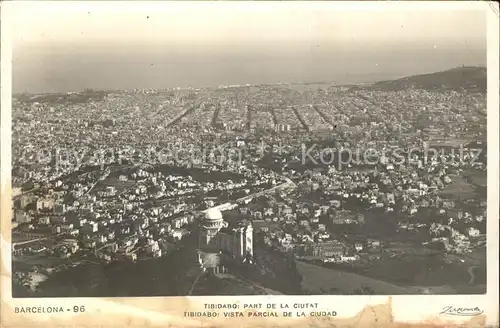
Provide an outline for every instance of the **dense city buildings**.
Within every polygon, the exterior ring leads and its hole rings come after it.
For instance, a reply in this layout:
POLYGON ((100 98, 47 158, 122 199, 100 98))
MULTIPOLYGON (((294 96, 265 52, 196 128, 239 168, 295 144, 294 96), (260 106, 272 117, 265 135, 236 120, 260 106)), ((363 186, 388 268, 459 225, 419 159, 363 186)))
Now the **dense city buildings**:
MULTIPOLYGON (((434 81, 444 81, 438 86, 430 85, 421 77, 364 85, 307 84, 241 85, 183 89, 114 91, 53 95, 26 95, 14 98, 12 116, 13 186, 16 192, 13 202, 13 262, 17 281, 35 295, 44 295, 51 281, 77 267, 127 265, 138 269, 157 263, 183 268, 175 280, 179 286, 192 270, 219 275, 233 275, 284 293, 302 293, 300 280, 272 279, 257 281, 261 277, 276 277, 286 270, 304 278, 313 270, 337 270, 385 281, 407 292, 466 293, 485 292, 486 184, 486 95, 480 84, 447 86, 444 75, 482 71, 482 68, 461 68, 434 74, 434 81), (477 270, 477 282, 469 286, 467 270, 477 270), (447 280, 451 271, 465 273, 454 281, 447 280)), ((84 287, 97 292, 99 284, 84 287)), ((376 293, 391 293, 384 287, 376 293)), ((323 293, 347 293, 327 290, 323 293)))

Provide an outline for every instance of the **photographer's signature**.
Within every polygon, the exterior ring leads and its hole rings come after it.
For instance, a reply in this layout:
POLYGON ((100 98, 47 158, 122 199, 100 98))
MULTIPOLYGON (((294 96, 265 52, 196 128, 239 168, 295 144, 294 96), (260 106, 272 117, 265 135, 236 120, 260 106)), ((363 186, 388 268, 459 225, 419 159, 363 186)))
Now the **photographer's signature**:
POLYGON ((442 314, 458 316, 476 316, 481 314, 484 312, 479 307, 467 308, 457 307, 451 306, 447 306, 443 308, 443 310, 439 313, 442 314))

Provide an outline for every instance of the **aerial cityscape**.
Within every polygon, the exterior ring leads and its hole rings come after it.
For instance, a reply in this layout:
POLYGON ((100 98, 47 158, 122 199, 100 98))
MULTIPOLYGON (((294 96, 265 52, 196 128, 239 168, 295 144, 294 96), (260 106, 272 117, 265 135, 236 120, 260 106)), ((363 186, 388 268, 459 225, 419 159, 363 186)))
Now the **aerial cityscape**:
POLYGON ((13 102, 13 185, 18 188, 14 199, 13 262, 17 283, 36 295, 112 295, 150 293, 144 285, 157 274, 174 283, 165 295, 234 293, 358 293, 478 292, 485 283, 486 175, 486 128, 485 68, 461 67, 442 72, 364 86, 340 86, 325 84, 223 86, 207 89, 141 90, 19 96, 13 102), (426 88, 444 75, 457 85, 426 88), (341 290, 336 276, 340 274, 352 284, 352 290, 341 290), (143 279, 138 290, 120 279, 143 279), (201 280, 191 289, 186 290, 195 277, 201 280), (114 277, 115 271, 126 268, 127 272, 114 277), (469 285, 471 269, 477 280, 469 285), (456 80, 456 75, 467 76, 465 81, 456 80), (454 287, 438 289, 445 283, 454 287))
MULTIPOLYGON (((41 68, 40 89, 58 84, 59 91, 36 92, 18 87, 12 98, 12 288, 14 297, 87 297, 241 295, 480 294, 486 292, 487 148, 486 66, 466 63, 455 65, 452 57, 437 69, 413 68, 402 74, 405 65, 398 66, 399 77, 384 78, 380 74, 368 81, 336 78, 299 79, 295 82, 253 83, 262 72, 254 75, 251 83, 214 83, 210 86, 140 88, 142 82, 130 78, 127 83, 137 82, 137 88, 100 87, 96 78, 78 90, 66 91, 52 69, 30 66, 33 72, 41 68)), ((323 51, 315 44, 307 64, 314 66, 314 51, 323 51)), ((29 78, 14 74, 15 85, 29 78)), ((237 70, 222 60, 218 65, 237 70)), ((84 81, 76 70, 72 74, 84 81)), ((189 63, 181 70, 190 71, 189 63)))

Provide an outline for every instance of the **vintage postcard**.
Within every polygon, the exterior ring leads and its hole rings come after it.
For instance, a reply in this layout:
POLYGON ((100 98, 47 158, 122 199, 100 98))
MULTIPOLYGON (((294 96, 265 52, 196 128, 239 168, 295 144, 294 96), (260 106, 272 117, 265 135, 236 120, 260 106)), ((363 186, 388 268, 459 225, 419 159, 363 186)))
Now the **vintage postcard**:
POLYGON ((13 1, 1 3, 1 327, 335 327, 498 327, 499 119, 499 3, 483 1, 381 2, 281 2, 13 1))

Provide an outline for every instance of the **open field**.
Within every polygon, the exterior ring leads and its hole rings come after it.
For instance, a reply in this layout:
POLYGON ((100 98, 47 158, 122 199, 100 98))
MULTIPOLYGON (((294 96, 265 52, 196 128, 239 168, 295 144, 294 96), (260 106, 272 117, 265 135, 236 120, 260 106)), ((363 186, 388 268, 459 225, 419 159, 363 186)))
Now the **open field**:
POLYGON ((31 270, 35 266, 39 266, 45 268, 52 268, 57 266, 66 261, 58 257, 49 257, 43 254, 34 254, 36 255, 31 255, 13 256, 13 263, 16 269, 20 271, 27 271, 31 270))
POLYGON ((464 172, 464 176, 467 181, 472 184, 481 187, 486 187, 487 185, 487 176, 486 172, 482 171, 474 170, 468 170, 464 172))
POLYGON ((463 200, 473 198, 477 196, 476 190, 472 184, 466 181, 464 177, 459 176, 451 177, 452 181, 453 182, 440 191, 440 194, 442 197, 449 198, 456 200, 463 200))
POLYGON ((372 262, 368 265, 358 268, 354 268, 347 265, 343 266, 336 265, 333 270, 339 267, 343 270, 360 273, 364 276, 380 279, 401 286, 411 286, 412 289, 417 288, 420 294, 425 287, 428 292, 449 294, 452 293, 485 293, 484 287, 486 283, 486 253, 483 247, 471 253, 452 255, 434 255, 436 256, 414 254, 403 256, 398 256, 393 258, 387 257, 383 257, 380 261, 372 262))
POLYGON ((323 267, 298 261, 296 261, 296 266, 298 271, 302 276, 302 289, 309 294, 353 294, 355 290, 363 287, 367 287, 373 290, 374 294, 411 294, 417 292, 412 288, 401 287, 382 281, 366 277, 353 273, 332 269, 323 268, 323 267))

